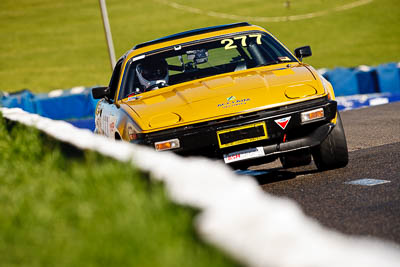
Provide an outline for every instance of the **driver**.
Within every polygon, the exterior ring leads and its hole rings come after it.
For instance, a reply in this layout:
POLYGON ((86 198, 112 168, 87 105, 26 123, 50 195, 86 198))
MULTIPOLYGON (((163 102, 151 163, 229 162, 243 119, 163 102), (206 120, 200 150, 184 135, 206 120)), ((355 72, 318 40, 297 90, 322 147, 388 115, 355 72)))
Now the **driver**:
POLYGON ((144 92, 164 87, 168 86, 168 81, 169 77, 168 72, 168 65, 165 59, 154 59, 148 58, 150 59, 145 59, 141 62, 137 64, 136 68, 136 72, 139 82, 142 87, 143 92, 144 92))

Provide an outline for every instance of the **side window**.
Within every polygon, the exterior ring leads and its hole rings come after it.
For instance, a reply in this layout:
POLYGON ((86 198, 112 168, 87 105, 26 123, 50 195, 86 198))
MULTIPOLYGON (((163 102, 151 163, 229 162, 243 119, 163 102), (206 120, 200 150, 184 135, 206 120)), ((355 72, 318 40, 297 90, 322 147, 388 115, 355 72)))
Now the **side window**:
POLYGON ((137 79, 136 74, 136 68, 137 62, 128 62, 125 69, 123 81, 121 87, 119 94, 119 98, 120 100, 138 92, 140 89, 140 85, 137 79))
POLYGON ((109 84, 110 92, 110 98, 113 99, 114 99, 115 95, 117 89, 120 76, 123 59, 122 59, 117 62, 115 67, 114 68, 112 76, 109 84))

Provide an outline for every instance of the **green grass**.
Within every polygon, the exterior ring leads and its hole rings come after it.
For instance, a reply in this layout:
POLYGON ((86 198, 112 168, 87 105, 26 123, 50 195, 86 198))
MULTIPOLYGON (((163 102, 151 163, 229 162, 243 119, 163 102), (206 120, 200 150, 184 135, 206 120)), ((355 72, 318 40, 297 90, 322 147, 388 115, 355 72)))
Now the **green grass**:
POLYGON ((194 233, 192 221, 196 211, 175 205, 167 199, 162 185, 151 182, 146 176, 130 165, 118 162, 91 152, 80 152, 46 137, 34 129, 14 124, 6 123, 0 116, 0 266, 143 266, 233 266, 237 265, 215 249, 202 243, 194 233))
MULTIPOLYGON (((1 0, 0 7, 0 90, 11 91, 27 88, 37 92, 83 85, 87 86, 107 84, 111 73, 100 13, 97 0, 18 0, 1 0)), ((311 45, 314 55, 305 61, 318 68, 339 66, 376 65, 387 62, 400 61, 400 9, 397 0, 375 0, 371 3, 348 10, 330 13, 321 17, 297 21, 259 23, 251 20, 249 22, 265 27, 275 35, 292 50, 301 45, 311 45)), ((232 20, 205 16, 171 8, 157 0, 141 1, 130 1, 108 0, 107 4, 117 58, 137 43, 182 31, 207 26, 237 22, 232 20)), ((287 9, 282 1, 242 0, 219 1, 205 0, 175 0, 175 2, 208 11, 213 11, 244 16, 281 16, 296 15, 330 9, 356 0, 329 1, 325 0, 301 0, 291 1, 291 8, 287 9)))

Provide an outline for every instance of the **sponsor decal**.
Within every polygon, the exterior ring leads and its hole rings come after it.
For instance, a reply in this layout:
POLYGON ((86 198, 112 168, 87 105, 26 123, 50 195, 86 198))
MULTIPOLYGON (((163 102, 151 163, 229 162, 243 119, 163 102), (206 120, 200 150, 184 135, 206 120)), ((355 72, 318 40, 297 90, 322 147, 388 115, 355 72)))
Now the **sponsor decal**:
POLYGON ((278 60, 283 61, 291 61, 291 59, 290 58, 285 56, 286 57, 278 57, 278 60))
POLYGON ((227 98, 227 102, 218 104, 217 107, 222 108, 227 108, 234 107, 242 105, 247 104, 247 102, 251 100, 250 98, 246 98, 238 99, 234 96, 231 96, 227 98))
POLYGON ((224 155, 224 162, 226 163, 230 163, 247 159, 256 158, 261 157, 265 155, 264 149, 261 147, 255 147, 257 148, 252 148, 245 150, 239 151, 224 155))
POLYGON ((132 101, 140 99, 142 96, 129 96, 128 99, 128 101, 132 101))
POLYGON ((96 109, 95 116, 95 125, 97 129, 98 133, 103 134, 104 134, 102 123, 102 117, 101 119, 102 113, 102 106, 98 104, 96 109))
POLYGON ((112 115, 105 115, 105 113, 103 117, 102 115, 102 122, 101 124, 103 129, 102 129, 105 135, 109 137, 113 137, 115 132, 116 128, 117 117, 112 115))
POLYGON ((276 124, 277 123, 284 131, 287 126, 291 118, 291 116, 287 117, 275 120, 276 124))

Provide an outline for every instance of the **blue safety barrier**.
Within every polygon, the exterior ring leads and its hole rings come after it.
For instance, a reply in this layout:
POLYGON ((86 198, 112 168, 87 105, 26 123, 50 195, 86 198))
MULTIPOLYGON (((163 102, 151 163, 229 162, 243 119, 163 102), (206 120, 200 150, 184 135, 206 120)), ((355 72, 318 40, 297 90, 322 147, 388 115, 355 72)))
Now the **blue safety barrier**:
POLYGON ((388 63, 390 64, 385 64, 377 66, 377 73, 379 85, 380 92, 385 92, 397 94, 400 93, 400 74, 398 66, 398 64, 394 63, 388 63))
POLYGON ((84 92, 77 94, 72 94, 68 92, 63 93, 61 96, 55 97, 50 97, 46 94, 40 94, 36 96, 35 100, 37 111, 36 113, 49 118, 57 120, 65 120, 93 116, 94 112, 93 98, 90 91, 85 90, 84 92))
POLYGON ((363 66, 356 68, 336 68, 331 70, 323 71, 323 76, 332 83, 336 96, 341 96, 361 94, 386 93, 400 94, 400 71, 399 64, 395 63, 389 63, 387 64, 383 64, 376 67, 371 67, 363 66))
POLYGON ((379 92, 379 88, 377 75, 376 68, 366 67, 368 66, 361 66, 363 67, 356 68, 354 71, 355 75, 357 79, 358 87, 358 93, 361 94, 370 94, 377 93, 379 92))
POLYGON ((355 73, 352 69, 344 68, 335 68, 335 69, 327 71, 324 75, 327 79, 327 80, 331 82, 336 94, 339 95, 350 95, 359 94, 359 90, 357 78, 355 73))
POLYGON ((87 118, 89 119, 84 119, 72 120, 66 121, 78 128, 88 129, 92 131, 96 130, 95 129, 95 122, 94 118, 87 118))
POLYGON ((35 96, 36 95, 32 94, 29 90, 23 90, 14 93, 8 94, 4 94, 0 99, 0 106, 8 107, 9 108, 13 108, 18 107, 28 112, 32 113, 36 113, 36 106, 34 101, 33 100, 35 96))
POLYGON ((57 120, 65 120, 78 127, 93 130, 95 126, 94 119, 95 108, 98 101, 92 98, 91 88, 78 87, 68 90, 56 90, 46 94, 32 94, 29 90, 25 90, 9 94, 3 94, 0 98, 0 106, 11 108, 17 107, 29 112, 38 114, 42 116, 57 120))
POLYGON ((400 94, 380 93, 378 94, 357 95, 351 96, 345 96, 337 97, 336 100, 338 104, 338 111, 349 110, 359 108, 379 105, 391 103, 400 101, 400 94))

